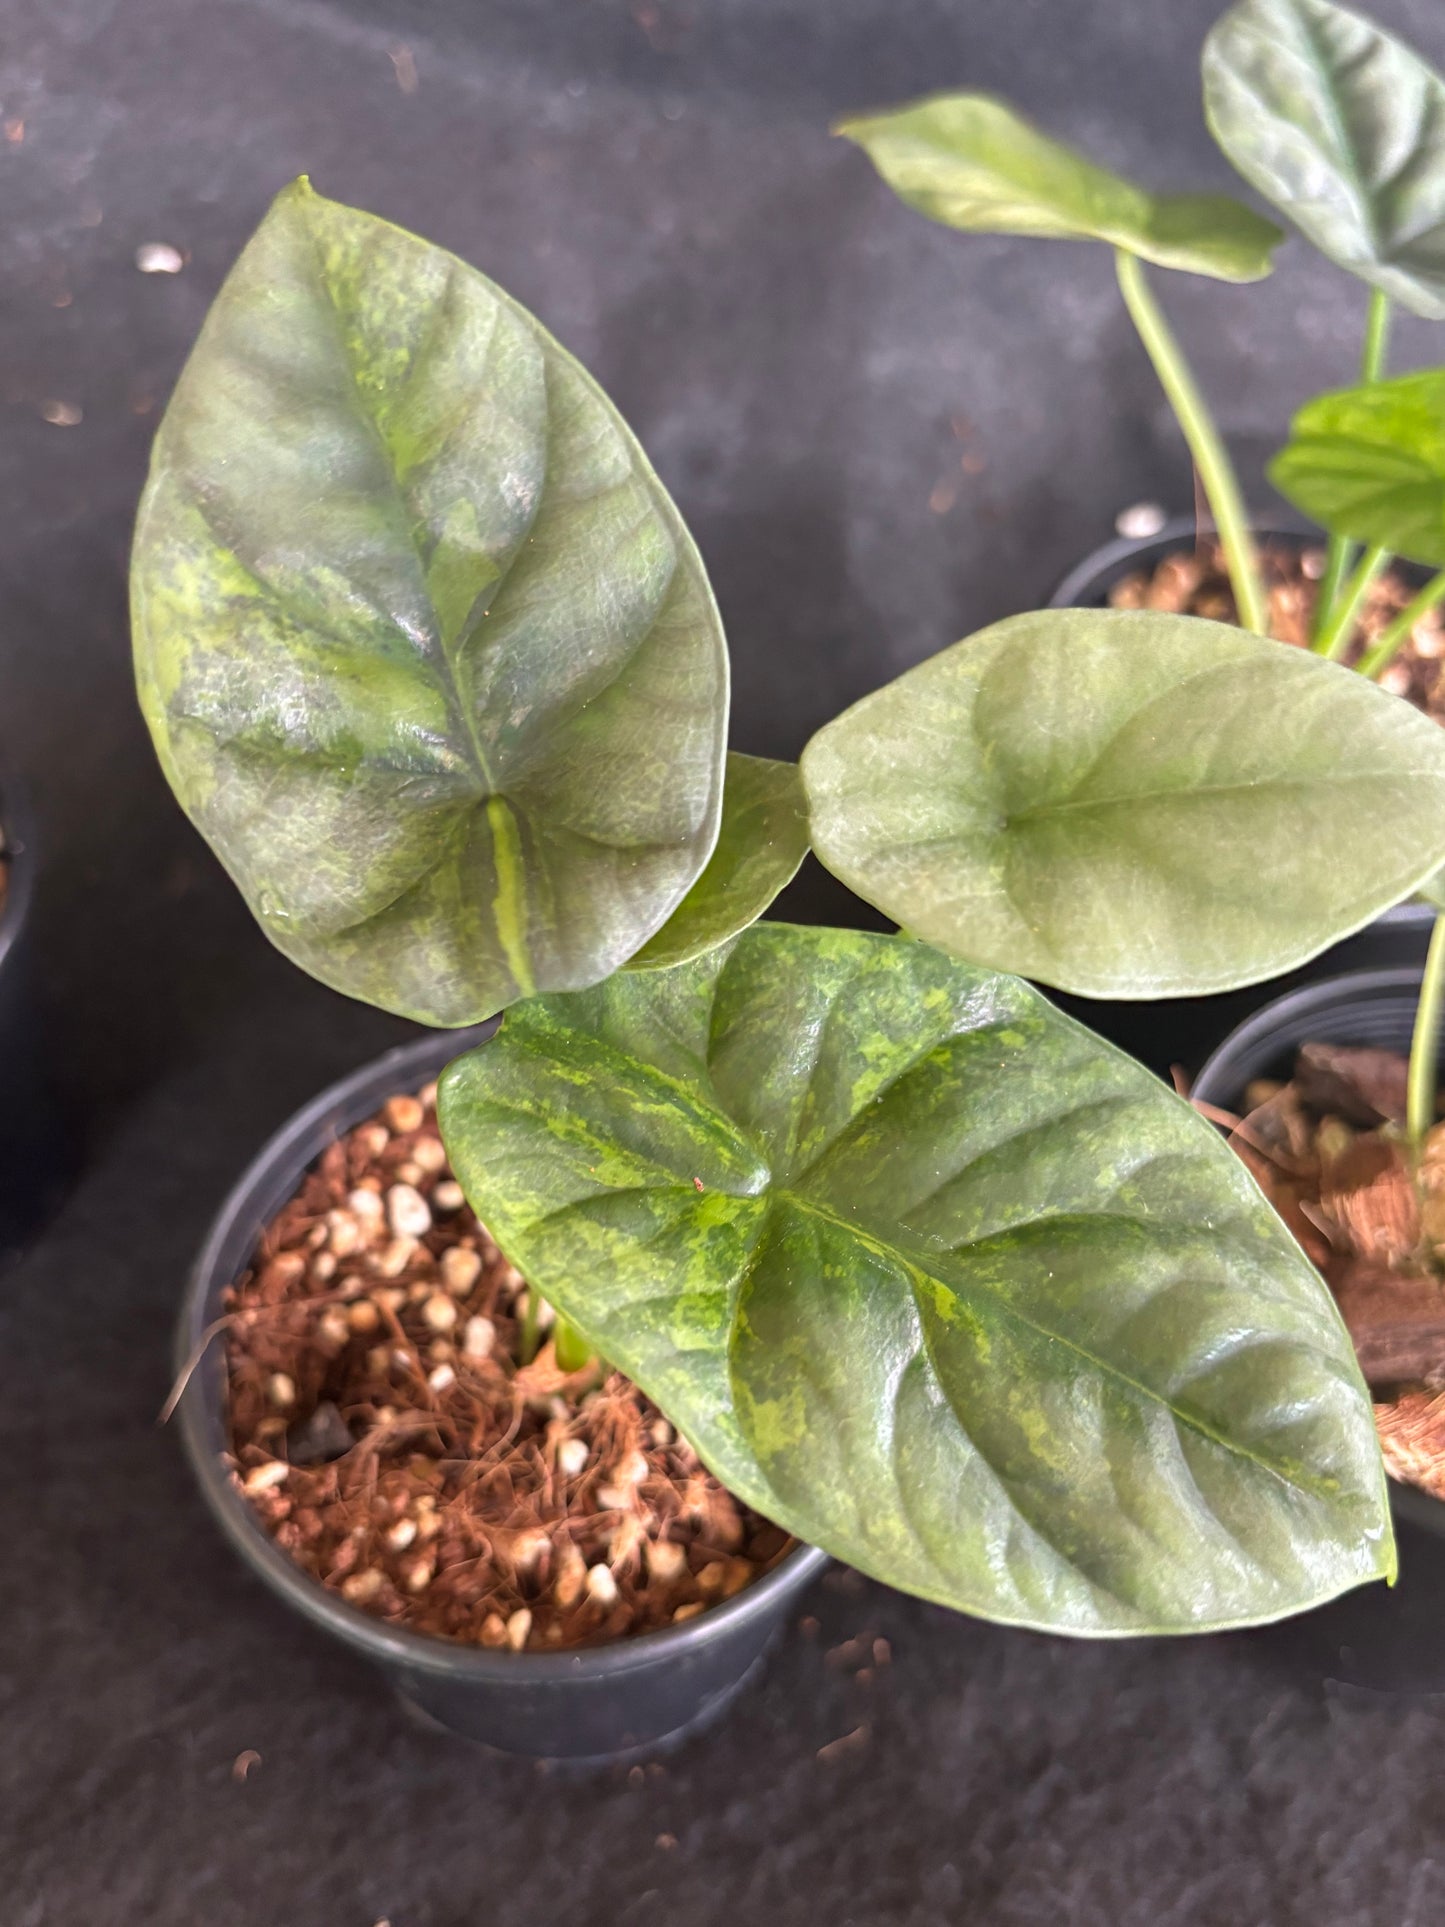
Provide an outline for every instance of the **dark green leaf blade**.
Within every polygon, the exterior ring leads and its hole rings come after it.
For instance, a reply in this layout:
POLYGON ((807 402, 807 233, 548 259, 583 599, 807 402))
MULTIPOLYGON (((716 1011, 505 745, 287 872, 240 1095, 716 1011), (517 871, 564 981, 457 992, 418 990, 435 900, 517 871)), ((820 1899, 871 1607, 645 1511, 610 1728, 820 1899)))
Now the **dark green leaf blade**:
POLYGON ((1163 266, 1237 282, 1256 280, 1269 273, 1271 252, 1282 237, 1277 227, 1236 201, 1217 195, 1152 195, 1042 134, 1006 105, 986 95, 963 93, 932 97, 889 112, 845 119, 834 130, 863 147, 886 182, 909 206, 934 220, 961 230, 1103 241, 1163 266))
POLYGON ((1270 477, 1283 494, 1332 532, 1374 545, 1419 562, 1445 567, 1445 371, 1423 371, 1317 397, 1298 411, 1292 423, 1290 441, 1270 465, 1270 477))
POLYGON ((1238 171, 1331 259, 1422 316, 1445 317, 1445 83, 1405 45, 1360 15, 1324 0, 1243 0, 1218 21, 1205 43, 1203 71, 1206 114, 1213 135, 1238 171))
POLYGON ((132 576, 136 664, 142 704, 170 783, 282 951, 335 988, 434 1024, 466 1024, 539 987, 575 987, 604 977, 661 927, 703 868, 717 835, 727 720, 727 661, 720 623, 696 549, 638 445, 599 388, 527 313, 465 263, 383 221, 322 199, 301 181, 281 194, 218 295, 160 429, 136 536, 132 576))
POLYGON ((960 957, 1093 996, 1140 998, 1208 993, 1258 981, 1300 963, 1407 895, 1445 859, 1445 731, 1404 703, 1322 657, 1195 617, 1081 608, 1016 616, 948 649, 857 704, 814 736, 801 758, 815 851, 830 871, 909 931, 960 957))
POLYGON ((667 973, 623 973, 592 991, 519 1005, 493 1042, 452 1064, 441 1081, 441 1121, 453 1164, 476 1210, 523 1271, 602 1352, 649 1391, 731 1489, 779 1523, 892 1584, 991 1618, 1078 1634, 1198 1630, 1271 1618, 1393 1569, 1389 1516, 1369 1400, 1330 1296, 1233 1154, 1183 1101, 1017 980, 978 972, 904 939, 760 923, 724 949, 667 973))
POLYGON ((730 938, 759 918, 798 870, 808 849, 808 822, 800 772, 796 764, 728 752, 721 823, 716 846, 705 870, 667 923, 629 963, 632 968, 665 968, 690 960, 730 938))

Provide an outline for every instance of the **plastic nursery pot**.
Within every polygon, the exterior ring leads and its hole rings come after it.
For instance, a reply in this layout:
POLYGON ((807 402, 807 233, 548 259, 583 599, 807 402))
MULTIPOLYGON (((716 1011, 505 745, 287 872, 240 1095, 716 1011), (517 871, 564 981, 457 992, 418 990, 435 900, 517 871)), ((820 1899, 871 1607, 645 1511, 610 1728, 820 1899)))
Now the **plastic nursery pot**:
MULTIPOLYGON (((493 1651, 392 1627, 353 1608, 305 1573, 269 1540, 231 1480, 221 1455, 228 1449, 225 1363, 220 1344, 211 1344, 192 1376, 178 1408, 183 1442, 205 1498, 227 1538, 258 1577, 302 1616, 381 1669, 404 1700, 447 1729, 508 1753, 543 1759, 600 1762, 650 1753, 710 1724, 758 1670, 794 1599, 828 1564, 825 1553, 801 1547, 742 1592, 684 1624, 581 1650, 541 1653, 493 1651)), ((249 1263, 260 1233, 295 1193, 305 1171, 335 1137, 369 1117, 390 1095, 419 1089, 456 1056, 493 1035, 494 1023, 468 1031, 437 1033, 400 1047, 327 1090, 272 1138, 226 1199, 197 1260, 188 1287, 176 1347, 178 1372, 193 1355, 206 1330, 221 1314, 224 1292, 249 1263)))
MULTIPOLYGON (((1311 983, 1269 1002, 1230 1033, 1206 1061, 1192 1087, 1193 1097, 1233 1112, 1240 1108, 1247 1085, 1256 1078, 1288 1078, 1297 1049, 1307 1041, 1383 1048, 1408 1055, 1422 974, 1418 966, 1352 972, 1311 983)), ((1445 1538, 1445 1504, 1418 1489, 1391 1481, 1392 1506, 1397 1516, 1445 1538)))
POLYGON ((0 1260, 12 1254, 55 1203, 68 1169, 66 1144, 46 1072, 46 1056, 33 994, 31 915, 37 849, 24 791, 7 775, 0 778, 0 828, 3 832, 5 894, 0 909, 0 1074, 6 1098, 0 1109, 0 1260))

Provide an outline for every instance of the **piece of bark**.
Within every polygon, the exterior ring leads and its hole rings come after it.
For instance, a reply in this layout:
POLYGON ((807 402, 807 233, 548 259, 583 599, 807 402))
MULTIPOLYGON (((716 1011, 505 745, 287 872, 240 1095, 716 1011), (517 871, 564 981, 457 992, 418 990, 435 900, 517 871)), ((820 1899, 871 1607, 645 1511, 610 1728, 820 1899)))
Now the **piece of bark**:
POLYGON ((1437 1498, 1445 1499, 1445 1394, 1409 1390, 1390 1402, 1375 1405, 1376 1427, 1387 1472, 1401 1482, 1416 1485, 1437 1498))
POLYGON ((1445 1369, 1445 1292, 1433 1278, 1393 1272, 1363 1260, 1337 1260, 1326 1267, 1326 1275, 1348 1329, 1366 1382, 1373 1388, 1429 1380, 1445 1369))
POLYGON ((1385 1264, 1400 1263, 1416 1250, 1421 1236, 1419 1201, 1402 1146, 1390 1139, 1374 1135, 1355 1138, 1336 1154, 1321 1158, 1320 1204, 1330 1220, 1339 1228, 1344 1245, 1362 1258, 1385 1264))
POLYGON ((1339 1116, 1351 1123, 1368 1128, 1384 1122, 1405 1123, 1408 1064, 1404 1056, 1378 1048, 1353 1048, 1321 1043, 1307 1043, 1298 1051, 1293 1083, 1300 1100, 1314 1110, 1339 1116))

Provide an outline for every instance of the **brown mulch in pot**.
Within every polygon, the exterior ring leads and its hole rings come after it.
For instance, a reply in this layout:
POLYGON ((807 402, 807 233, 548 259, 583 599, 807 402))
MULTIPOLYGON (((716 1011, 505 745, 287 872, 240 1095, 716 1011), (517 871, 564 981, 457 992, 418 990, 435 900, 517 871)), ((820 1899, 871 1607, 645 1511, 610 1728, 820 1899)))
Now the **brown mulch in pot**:
MULTIPOLYGON (((1201 537, 1195 548, 1167 556, 1151 570, 1124 576, 1109 592, 1110 606, 1190 614, 1230 623, 1237 622, 1237 612, 1220 545, 1214 537, 1201 537)), ((1306 648, 1326 558, 1324 549, 1265 542, 1260 548, 1261 572, 1268 603, 1270 631, 1279 640, 1306 648)), ((1445 659, 1445 618, 1437 607, 1421 618, 1379 678, 1380 685, 1445 723, 1445 683, 1440 676, 1445 659)), ((1369 590, 1355 632, 1341 660, 1352 666, 1412 599, 1417 588, 1395 569, 1386 569, 1369 590)))
POLYGON ((1404 1137, 1407 1060, 1394 1052, 1308 1043, 1300 1050, 1289 1082, 1257 1081, 1247 1089, 1242 1117, 1208 1113, 1231 1126, 1229 1140, 1335 1295, 1375 1402, 1376 1423, 1387 1469, 1393 1477, 1445 1498, 1445 1122, 1434 1126, 1414 1159, 1404 1137))
POLYGON ((225 1337, 234 1479, 265 1531, 317 1582, 388 1624, 484 1646, 543 1651, 585 1646, 686 1621, 744 1588, 783 1558, 794 1542, 730 1496, 635 1384, 597 1365, 567 1374, 546 1336, 529 1364, 519 1362, 528 1288, 468 1208, 446 1162, 430 1087, 416 1096, 401 1094, 326 1151, 264 1235, 251 1266, 228 1293, 225 1337))

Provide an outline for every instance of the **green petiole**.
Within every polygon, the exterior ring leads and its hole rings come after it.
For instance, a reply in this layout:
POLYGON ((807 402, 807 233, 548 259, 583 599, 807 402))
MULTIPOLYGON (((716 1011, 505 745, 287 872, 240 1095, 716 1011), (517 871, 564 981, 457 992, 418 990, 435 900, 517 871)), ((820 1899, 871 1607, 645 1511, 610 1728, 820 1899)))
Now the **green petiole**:
MULTIPOLYGON (((1313 633, 1315 644, 1333 617, 1344 579, 1354 560, 1356 546, 1348 537, 1331 535, 1328 543, 1326 568, 1322 578, 1314 618, 1313 633)), ((1375 288, 1371 293, 1367 314, 1361 361, 1361 381, 1368 382, 1378 380, 1384 370, 1391 311, 1389 297, 1375 288)))
POLYGON ((1328 622, 1320 629, 1311 646, 1314 652, 1336 661, 1343 653, 1353 633, 1360 611, 1371 587, 1389 560, 1389 550, 1376 545, 1367 550, 1336 601, 1328 622))
POLYGON ((1374 680, 1385 669, 1421 619, 1445 597, 1445 570, 1433 577, 1384 629, 1372 647, 1356 666, 1362 675, 1374 680))
POLYGON ((1415 1020, 1409 1064, 1407 1090, 1407 1131, 1412 1144, 1417 1150, 1435 1122, 1438 1053, 1442 1006, 1445 1002, 1445 916, 1438 916, 1433 926, 1415 1020))
POLYGON ((1147 282, 1140 259, 1124 249, 1116 249, 1116 268, 1123 298, 1186 438, 1223 547, 1241 626, 1261 636, 1268 633, 1267 607, 1259 575, 1257 556, 1238 482, 1226 449, 1181 350, 1147 282))

